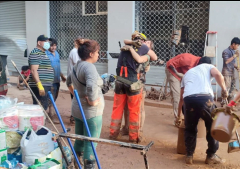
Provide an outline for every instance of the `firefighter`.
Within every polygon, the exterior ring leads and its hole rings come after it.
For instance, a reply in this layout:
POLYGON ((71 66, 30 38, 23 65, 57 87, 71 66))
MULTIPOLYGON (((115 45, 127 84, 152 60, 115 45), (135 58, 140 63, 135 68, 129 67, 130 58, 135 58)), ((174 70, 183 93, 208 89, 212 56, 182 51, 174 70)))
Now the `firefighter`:
MULTIPOLYGON (((143 67, 144 65, 144 72, 141 72, 140 80, 143 82, 141 83, 145 84, 146 80, 145 76, 146 72, 148 72, 150 68, 150 60, 153 61, 157 60, 158 58, 154 51, 154 42, 148 39, 144 42, 148 47, 150 49, 147 55, 150 57, 147 61, 148 62, 144 62, 143 67)), ((145 119, 145 112, 144 103, 146 94, 146 90, 145 85, 143 87, 142 95, 141 110, 140 126, 139 139, 138 138, 139 144, 143 139, 143 126, 145 119)), ((129 133, 129 113, 127 105, 125 105, 124 112, 124 117, 125 123, 120 132, 121 137, 122 136, 130 134, 129 133)), ((134 50, 130 50, 131 53, 134 59, 139 63, 143 60, 146 55, 144 56, 139 56, 134 50)), ((129 45, 130 44, 136 45, 130 40, 124 40, 124 43, 129 45)), ((165 62, 161 60, 160 59, 160 64, 162 64, 165 62)))
MULTIPOLYGON (((126 102, 129 110, 129 141, 131 142, 138 143, 140 123, 139 118, 140 120, 140 106, 142 98, 142 87, 143 85, 140 80, 140 76, 139 63, 136 62, 129 51, 121 51, 118 60, 116 72, 117 76, 115 84, 115 89, 113 109, 111 118, 110 133, 110 139, 115 139, 118 137, 120 130, 123 112, 126 102)), ((135 51, 141 56, 145 55, 149 52, 149 48, 144 44, 139 47, 134 47, 135 51)), ((146 40, 146 36, 136 31, 132 35, 132 40, 136 41, 139 40, 146 40)))

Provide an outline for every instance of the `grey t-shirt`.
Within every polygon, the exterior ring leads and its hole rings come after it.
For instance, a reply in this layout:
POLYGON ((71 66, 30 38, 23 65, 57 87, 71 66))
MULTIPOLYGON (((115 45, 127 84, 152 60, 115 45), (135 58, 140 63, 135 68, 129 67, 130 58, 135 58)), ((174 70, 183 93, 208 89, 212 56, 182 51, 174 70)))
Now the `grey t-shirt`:
MULTIPOLYGON (((67 80, 67 86, 73 85, 74 89, 76 89, 78 92, 79 97, 81 102, 86 119, 89 119, 98 116, 102 115, 105 104, 104 99, 101 88, 102 84, 103 86, 103 81, 99 75, 94 64, 84 61, 78 61, 76 65, 72 68, 75 70, 78 80, 76 78, 73 72, 68 75, 67 80), (97 106, 93 106, 89 105, 85 97, 87 96, 90 101, 94 101, 100 98, 100 102, 97 106), (85 86, 80 83, 86 84, 86 86, 85 86)), ((79 119, 83 119, 82 118, 79 107, 77 101, 75 97, 73 97, 72 104, 72 116, 79 119)))
POLYGON ((233 59, 230 63, 226 64, 225 62, 235 54, 235 51, 229 47, 223 51, 222 54, 223 62, 222 75, 225 76, 232 76, 234 75, 234 71, 235 59, 233 59))

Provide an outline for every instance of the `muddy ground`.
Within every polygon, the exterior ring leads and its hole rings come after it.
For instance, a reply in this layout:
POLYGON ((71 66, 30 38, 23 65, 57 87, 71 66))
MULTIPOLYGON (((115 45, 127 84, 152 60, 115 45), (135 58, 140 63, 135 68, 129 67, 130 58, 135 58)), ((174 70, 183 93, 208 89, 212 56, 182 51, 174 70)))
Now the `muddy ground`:
MULTIPOLYGON (((198 169, 202 168, 206 169, 211 168, 240 168, 240 152, 227 154, 228 144, 226 143, 220 143, 220 147, 217 154, 228 161, 223 165, 217 165, 211 166, 204 164, 204 161, 206 156, 205 152, 207 148, 207 142, 205 138, 197 138, 197 145, 194 156, 194 165, 186 165, 184 159, 185 155, 180 155, 176 152, 178 133, 178 129, 173 126, 173 114, 172 109, 160 108, 145 106, 146 115, 146 119, 144 127, 144 134, 146 138, 146 141, 140 144, 145 145, 151 141, 155 143, 148 153, 148 158, 150 169, 164 169, 169 168, 173 169, 190 168, 198 169)), ((97 151, 101 166, 104 169, 144 169, 145 167, 143 158, 140 154, 140 151, 136 150, 103 144, 98 144, 97 151)), ((70 126, 69 120, 71 104, 70 95, 65 93, 61 92, 56 102, 58 108, 60 112, 66 127, 71 129, 71 133, 74 133, 74 126, 70 126)), ((113 101, 105 100, 106 105, 103 116, 103 124, 101 138, 108 139, 111 114, 113 101)), ((7 96, 14 98, 18 98, 20 102, 24 102, 32 105, 32 99, 30 93, 27 89, 20 91, 13 85, 9 90, 7 96)), ((60 124, 55 126, 62 132, 60 124)), ((48 127, 53 130, 53 127, 47 122, 48 127)), ((124 137, 123 140, 127 141, 128 137, 124 137)))

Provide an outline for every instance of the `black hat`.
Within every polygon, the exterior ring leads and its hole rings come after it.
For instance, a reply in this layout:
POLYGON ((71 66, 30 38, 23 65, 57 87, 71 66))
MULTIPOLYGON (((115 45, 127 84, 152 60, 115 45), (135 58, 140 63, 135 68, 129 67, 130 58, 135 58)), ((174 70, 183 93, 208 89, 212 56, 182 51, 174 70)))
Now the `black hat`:
POLYGON ((39 41, 45 41, 50 39, 44 35, 40 35, 37 39, 37 43, 39 41))

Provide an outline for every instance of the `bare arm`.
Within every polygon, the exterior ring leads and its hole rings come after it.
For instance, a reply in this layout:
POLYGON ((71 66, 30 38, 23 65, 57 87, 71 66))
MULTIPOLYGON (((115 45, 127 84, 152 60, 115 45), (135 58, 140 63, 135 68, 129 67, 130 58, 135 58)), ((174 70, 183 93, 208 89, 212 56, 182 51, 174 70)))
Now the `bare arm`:
POLYGON ((66 84, 71 94, 74 95, 74 91, 73 93, 74 88, 72 84, 71 75, 72 74, 69 74, 66 81, 66 84))
POLYGON ((180 99, 178 109, 178 117, 180 117, 181 116, 182 108, 184 102, 183 98, 184 88, 181 88, 180 97, 180 99))
POLYGON ((233 56, 227 59, 226 59, 228 54, 226 52, 222 52, 224 53, 222 54, 226 64, 230 63, 232 61, 237 57, 239 56, 239 51, 237 50, 233 56))
POLYGON ((125 45, 132 45, 132 40, 125 39, 124 41, 125 45))
POLYGON ((144 63, 148 61, 148 59, 147 55, 142 56, 138 56, 140 55, 132 48, 130 48, 130 51, 134 59, 135 60, 139 63, 144 63))
POLYGON ((73 93, 74 88, 73 85, 69 85, 71 86, 68 86, 68 88, 71 94, 74 95, 74 91, 73 93))
POLYGON ((39 75, 37 71, 39 67, 39 65, 32 65, 30 66, 32 75, 35 82, 36 83, 40 82, 39 75))
POLYGON ((234 53, 233 57, 232 57, 228 59, 227 59, 225 63, 227 64, 231 62, 235 59, 235 55, 234 53))
POLYGON ((168 66, 175 72, 175 74, 181 78, 185 75, 176 71, 178 70, 174 69, 176 68, 172 66, 172 65, 168 66))
POLYGON ((240 100, 240 90, 235 97, 234 100, 235 104, 236 103, 240 100))
POLYGON ((154 51, 150 49, 148 53, 148 55, 149 55, 151 60, 154 61, 158 59, 158 58, 154 51))
POLYGON ((215 68, 215 67, 211 69, 211 73, 212 77, 214 77, 219 85, 223 90, 226 90, 226 86, 225 83, 224 78, 220 72, 219 72, 217 68, 215 68))

